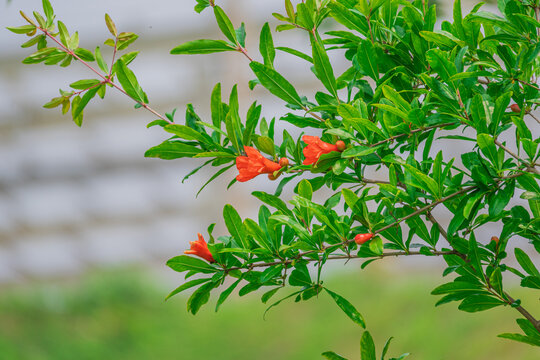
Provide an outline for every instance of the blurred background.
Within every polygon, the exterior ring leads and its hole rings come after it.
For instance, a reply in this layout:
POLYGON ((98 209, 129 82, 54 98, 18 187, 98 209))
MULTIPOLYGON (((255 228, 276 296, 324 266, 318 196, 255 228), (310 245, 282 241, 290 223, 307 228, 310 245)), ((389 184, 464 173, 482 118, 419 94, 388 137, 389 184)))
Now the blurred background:
MULTIPOLYGON (((360 330, 324 297, 301 304, 281 305, 262 318, 265 307, 255 294, 230 300, 217 315, 209 305, 195 317, 186 313, 184 295, 163 303, 164 296, 184 279, 164 266, 167 259, 183 252, 210 223, 217 223, 215 234, 223 234, 222 207, 232 203, 244 218, 250 216, 259 204, 247 194, 254 190, 272 191, 277 184, 261 177, 225 192, 226 184, 236 175, 232 171, 207 187, 196 199, 195 194, 212 173, 201 171, 182 184, 181 179, 200 163, 196 161, 167 161, 143 158, 144 151, 167 137, 157 128, 146 129, 145 125, 154 119, 149 112, 134 110, 131 102, 111 89, 104 100, 97 100, 87 106, 82 130, 73 124, 70 117, 41 107, 71 82, 93 75, 77 63, 68 68, 23 65, 20 61, 31 52, 18 46, 24 39, 5 30, 0 31, 0 245, 0 359, 155 359, 164 357, 186 359, 318 359, 322 351, 333 350, 352 359, 359 358, 360 330)), ((268 119, 285 113, 283 107, 262 89, 248 90, 247 83, 252 77, 244 56, 226 53, 202 56, 171 56, 168 51, 179 43, 198 38, 220 38, 212 12, 194 13, 195 0, 114 0, 75 1, 51 0, 57 16, 71 31, 78 30, 83 48, 94 49, 109 36, 103 20, 106 12, 112 17, 120 31, 136 32, 140 37, 129 49, 142 51, 132 66, 154 109, 162 113, 178 108, 177 121, 182 121, 186 103, 192 103, 203 118, 208 117, 211 88, 221 81, 225 99, 233 84, 238 83, 243 114, 254 99, 263 104, 263 113, 268 119)), ((414 359, 538 359, 536 349, 494 337, 499 333, 517 331, 514 312, 506 308, 473 315, 458 312, 453 304, 435 310, 436 299, 428 294, 440 282, 441 259, 388 259, 360 271, 360 263, 332 264, 326 284, 351 300, 362 311, 380 349, 388 336, 395 336, 392 355, 411 352, 414 359)), ((264 21, 276 25, 271 12, 283 13, 283 1, 219 0, 235 25, 246 22, 248 52, 257 59, 259 31, 264 21)), ((286 54, 278 54, 277 66, 306 95, 322 88, 302 61, 286 54)), ((40 0, 16 0, 0 2, 0 28, 24 24, 17 11, 41 10, 40 0)), ((284 38, 274 34, 275 45, 300 47, 309 43, 300 31, 291 31, 284 38)), ((538 300, 514 290, 517 296, 539 311, 538 300)), ((441 17, 451 13, 451 2, 440 2, 441 17)), ((338 57, 333 59, 337 67, 345 70, 338 57)), ((472 2, 464 2, 464 12, 472 7, 472 2)), ((493 235, 489 228, 484 235, 493 235)))

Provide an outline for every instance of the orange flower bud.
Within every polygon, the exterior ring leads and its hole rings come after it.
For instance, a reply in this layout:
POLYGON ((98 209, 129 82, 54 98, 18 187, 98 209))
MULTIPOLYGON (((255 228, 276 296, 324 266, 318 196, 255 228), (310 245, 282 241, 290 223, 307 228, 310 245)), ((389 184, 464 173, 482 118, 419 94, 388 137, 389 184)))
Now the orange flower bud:
POLYGON ((375 234, 369 233, 360 233, 362 234, 357 234, 354 239, 355 242, 359 245, 363 244, 370 240, 371 240, 374 235, 375 234))
POLYGON ((346 149, 346 145, 344 141, 340 140, 338 140, 335 144, 337 148, 337 150, 341 152, 345 150, 346 149))
POLYGON ((211 263, 215 262, 215 261, 211 253, 208 248, 207 244, 202 235, 202 234, 198 233, 198 239, 199 240, 190 242, 190 250, 188 250, 184 251, 184 254, 190 254, 201 257, 211 263))
POLYGON ((279 164, 281 167, 285 167, 289 166, 289 161, 288 159, 284 157, 279 160, 279 164))
POLYGON ((280 173, 269 173, 268 176, 269 179, 273 181, 277 179, 278 177, 279 179, 280 173))
POLYGON ((521 109, 518 104, 512 104, 511 106, 510 104, 510 109, 515 113, 520 113, 521 111, 521 109))

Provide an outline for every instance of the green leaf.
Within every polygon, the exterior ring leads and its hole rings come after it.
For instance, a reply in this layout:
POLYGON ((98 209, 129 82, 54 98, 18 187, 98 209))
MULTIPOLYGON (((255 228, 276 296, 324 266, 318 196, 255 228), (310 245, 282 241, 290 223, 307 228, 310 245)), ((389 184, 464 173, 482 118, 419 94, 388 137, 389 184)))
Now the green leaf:
POLYGON ((74 50, 75 55, 78 56, 81 60, 90 62, 95 61, 95 58, 92 52, 86 49, 82 48, 78 48, 74 50))
POLYGON ((116 64, 118 64, 116 73, 119 81, 126 93, 136 101, 142 103, 148 103, 148 99, 146 95, 140 86, 134 74, 126 65, 122 59, 119 59, 116 64))
POLYGON ((338 22, 350 29, 358 32, 367 36, 368 32, 368 26, 367 22, 364 17, 358 15, 354 12, 349 10, 347 7, 340 3, 332 1, 326 5, 331 9, 331 16, 338 22))
POLYGON ((347 360, 347 359, 339 355, 334 352, 330 351, 320 354, 324 357, 329 360, 347 360))
POLYGON ((338 97, 337 92, 337 86, 336 81, 331 64, 325 49, 319 40, 312 35, 310 35, 312 49, 312 53, 314 64, 315 70, 318 77, 329 92, 336 98, 338 97))
POLYGON ((211 278, 206 278, 208 279, 197 279, 189 281, 185 283, 178 287, 169 294, 167 296, 165 299, 166 300, 179 293, 190 288, 200 284, 211 280, 211 278))
POLYGON ((100 80, 94 79, 86 79, 84 80, 80 80, 70 84, 69 86, 75 89, 82 90, 88 89, 89 88, 100 83, 100 80))
POLYGON ((438 49, 431 49, 426 53, 426 57, 430 65, 436 73, 440 76, 443 81, 446 81, 456 74, 457 72, 455 64, 449 60, 449 53, 438 49))
POLYGON ((32 25, 22 25, 24 26, 14 27, 6 27, 6 29, 16 34, 25 34, 33 32, 35 29, 36 31, 36 26, 32 25))
POLYGON ((364 331, 362 335, 360 343, 361 345, 361 360, 376 360, 376 352, 375 345, 373 339, 371 335, 368 331, 364 331))
POLYGON ((249 65, 263 86, 269 90, 274 95, 280 98, 288 103, 297 105, 303 107, 302 102, 294 87, 279 73, 271 68, 260 63, 253 61, 249 65))
POLYGON ((311 184, 308 180, 304 179, 299 182, 298 187, 298 195, 299 195, 306 199, 311 200, 312 198, 313 193, 313 189, 311 184))
POLYGON ((492 296, 486 295, 479 295, 475 294, 465 298, 462 302, 457 308, 461 310, 467 312, 476 312, 483 311, 499 306, 506 304, 504 302, 492 296))
POLYGON ((374 48, 373 44, 368 40, 364 40, 358 45, 358 49, 356 59, 361 68, 363 72, 377 82, 378 82, 379 78, 379 70, 377 62, 377 57, 374 48))
POLYGON ((473 22, 479 22, 485 25, 490 25, 499 27, 502 30, 511 34, 517 34, 519 33, 515 27, 509 22, 504 18, 489 12, 480 11, 466 17, 473 22))
POLYGON ((243 224, 241 218, 235 208, 228 204, 224 208, 223 213, 223 217, 227 228, 229 232, 238 243, 245 249, 251 249, 247 238, 247 234, 243 224))
POLYGON ((47 19, 51 23, 54 18, 54 12, 49 0, 42 0, 43 9, 47 19))
POLYGON ((312 243, 310 234, 303 225, 302 225, 291 217, 286 215, 275 215, 275 214, 270 217, 270 219, 274 220, 279 223, 284 224, 292 228, 298 237, 303 241, 310 243, 312 243))
POLYGON ((380 108, 393 114, 408 122, 409 119, 408 114, 404 112, 397 108, 397 107, 386 104, 375 104, 371 105, 374 106, 378 108, 380 108))
POLYGON ((99 67, 104 73, 108 73, 109 71, 108 67, 104 59, 103 58, 101 51, 99 47, 96 47, 94 54, 99 67))
POLYGON ((342 151, 341 157, 344 158, 361 157, 369 155, 376 152, 378 149, 377 147, 373 147, 363 146, 359 145, 361 146, 356 146, 349 148, 343 152, 342 151))
POLYGON ((215 282, 209 282, 196 290, 188 300, 187 307, 188 312, 191 312, 194 316, 198 312, 203 305, 207 303, 210 297, 210 291, 217 286, 215 282))
POLYGON ((72 114, 74 118, 78 118, 82 113, 84 109, 88 103, 96 94, 98 90, 98 87, 94 87, 85 92, 85 93, 81 99, 81 100, 77 105, 73 111, 72 109, 72 114))
POLYGON ((220 294, 219 298, 216 304, 215 312, 218 312, 219 308, 241 281, 243 279, 239 279, 232 284, 224 291, 220 294))
POLYGON ((118 37, 118 32, 115 24, 111 18, 108 14, 105 14, 105 22, 107 27, 109 31, 112 35, 114 38, 118 37))
POLYGON ((292 286, 297 286, 308 287, 312 285, 312 282, 309 273, 305 264, 297 264, 294 269, 291 273, 289 277, 289 284, 292 286))
POLYGON ((231 142, 235 148, 239 152, 243 152, 242 136, 241 121, 239 114, 239 109, 238 96, 237 85, 235 84, 232 89, 229 99, 229 111, 225 119, 225 123, 228 137, 231 142))
POLYGON ((394 105, 404 112, 408 112, 411 111, 411 105, 395 90, 389 86, 383 84, 382 89, 383 93, 385 97, 386 98, 391 101, 394 105))
POLYGON ((155 157, 160 158, 165 160, 169 160, 187 157, 193 157, 197 154, 204 151, 194 146, 183 143, 179 141, 166 141, 161 144, 151 148, 145 152, 145 157, 155 157))
POLYGON ((279 50, 285 52, 298 57, 311 63, 313 63, 313 59, 309 56, 295 49, 294 49, 287 47, 277 47, 274 49, 279 50))
POLYGON ((220 29, 227 39, 236 44, 237 42, 236 33, 233 24, 225 13, 218 5, 213 7, 216 20, 220 29))
POLYGON ((228 51, 236 51, 236 48, 228 43, 222 40, 200 39, 186 42, 172 49, 170 53, 175 55, 184 54, 192 55, 195 54, 207 54, 228 51))
POLYGON ((482 152, 490 161, 496 168, 499 168, 499 162, 498 158, 497 149, 493 139, 490 135, 486 134, 478 134, 477 137, 478 146, 482 152))
POLYGON ((349 301, 337 294, 331 291, 326 288, 324 289, 333 299, 336 303, 342 310, 351 320, 359 325, 363 328, 365 328, 365 322, 362 316, 358 311, 349 301))
POLYGON ((474 292, 482 291, 482 287, 481 284, 464 281, 455 281, 440 285, 431 292, 432 295, 438 295, 456 293, 467 292, 471 292, 476 293, 474 292))
POLYGON ((527 272, 529 275, 534 276, 540 277, 540 273, 532 261, 529 257, 523 250, 519 248, 515 248, 514 252, 517 260, 525 272, 527 272))
POLYGON ((275 145, 272 139, 267 136, 260 136, 256 138, 257 149, 258 149, 262 152, 272 156, 272 158, 275 154, 275 145))
POLYGON ((165 125, 164 130, 186 140, 196 140, 203 143, 209 144, 213 143, 212 139, 207 135, 198 131, 197 131, 190 127, 185 125, 175 124, 170 124, 166 126, 165 125))
POLYGON ((283 212, 284 214, 293 215, 292 210, 288 209, 286 203, 277 196, 272 195, 261 191, 252 192, 252 195, 256 197, 263 202, 283 212))
POLYGON ((540 340, 538 339, 527 336, 520 334, 507 333, 503 333, 503 334, 498 335, 498 337, 512 340, 520 342, 534 346, 540 346, 540 340))
POLYGON ((369 138, 370 133, 374 133, 382 137, 385 137, 384 133, 374 123, 369 120, 362 118, 344 118, 344 122, 352 126, 358 131, 363 134, 365 138, 369 138))
POLYGON ((433 179, 419 170, 412 166, 408 164, 404 164, 405 168, 409 171, 410 175, 419 183, 421 189, 422 188, 437 198, 439 194, 439 186, 437 182, 433 179))
POLYGON ((207 262, 203 260, 193 257, 185 255, 181 255, 172 258, 167 261, 166 265, 173 270, 178 272, 193 271, 199 273, 214 273, 219 271, 207 262))
POLYGON ((275 58, 275 50, 271 32, 268 22, 263 25, 260 35, 259 49, 262 56, 264 60, 264 65, 269 67, 273 67, 273 63, 275 58))

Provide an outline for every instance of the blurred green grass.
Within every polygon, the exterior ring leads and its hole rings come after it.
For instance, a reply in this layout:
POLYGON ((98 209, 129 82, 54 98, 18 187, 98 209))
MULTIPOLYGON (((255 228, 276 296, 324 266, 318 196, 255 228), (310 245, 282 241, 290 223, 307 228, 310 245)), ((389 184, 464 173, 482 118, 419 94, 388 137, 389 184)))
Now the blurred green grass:
MULTIPOLYGON (((207 359, 237 360, 242 359, 320 359, 323 351, 332 350, 352 359, 359 359, 360 328, 347 318, 326 295, 299 304, 289 301, 271 310, 263 321, 265 306, 254 293, 241 298, 234 296, 222 306, 219 313, 214 313, 215 297, 195 316, 188 314, 185 307, 186 295, 162 301, 170 289, 140 270, 124 269, 86 276, 72 283, 5 289, 0 296, 0 359, 16 360, 21 359, 207 359)), ((493 309, 479 314, 469 314, 457 311, 455 303, 433 308, 437 298, 428 294, 441 280, 438 272, 413 271, 397 272, 376 264, 361 271, 351 264, 347 273, 334 268, 324 285, 348 298, 363 314, 380 350, 387 337, 395 336, 389 353, 394 356, 406 352, 411 352, 410 359, 448 360, 465 359, 538 360, 540 353, 537 348, 497 338, 498 333, 518 331, 514 320, 518 313, 510 308, 493 309)), ((538 299, 530 292, 512 288, 512 293, 522 299, 525 305, 538 314, 538 299)), ((292 289, 284 289, 276 295, 275 300, 290 293, 292 289)))

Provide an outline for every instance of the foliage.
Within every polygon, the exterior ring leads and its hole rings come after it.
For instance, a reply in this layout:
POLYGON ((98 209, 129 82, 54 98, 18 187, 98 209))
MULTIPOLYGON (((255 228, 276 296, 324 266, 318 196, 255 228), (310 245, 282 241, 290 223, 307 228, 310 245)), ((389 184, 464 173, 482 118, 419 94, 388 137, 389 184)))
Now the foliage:
POLYGON ((109 15, 104 18, 113 38, 104 42, 113 49, 112 61, 107 65, 98 47, 94 52, 78 47, 78 33, 69 34, 63 22, 56 21, 48 0, 43 0, 45 17, 34 12, 35 21, 22 13, 29 24, 8 30, 33 36, 23 47, 37 46, 37 51, 22 62, 68 65, 75 59, 91 69, 99 78, 77 81, 44 107, 62 106, 64 114, 71 108, 73 120, 81 126, 84 106, 97 94, 104 97, 106 87, 115 87, 133 99, 137 105, 160 117, 147 126, 160 126, 170 137, 147 151, 146 156, 169 160, 181 158, 205 158, 205 162, 191 173, 209 165, 218 169, 209 181, 215 180, 236 164, 241 182, 265 172, 271 180, 283 176, 274 194, 257 191, 252 194, 264 203, 255 219, 241 217, 232 206, 226 205, 222 216, 230 234, 214 238, 209 227, 210 262, 180 254, 166 263, 174 270, 199 277, 180 286, 171 295, 194 287, 187 309, 195 315, 218 288, 225 287, 217 301, 216 310, 238 286, 240 297, 264 287, 263 303, 273 302, 269 309, 287 299, 304 301, 324 292, 356 323, 365 328, 365 319, 350 301, 324 286, 322 279, 323 269, 329 260, 361 258, 364 267, 376 260, 391 256, 441 256, 447 266, 442 275, 455 277, 434 289, 431 294, 442 296, 436 305, 457 301, 460 311, 477 312, 508 305, 524 316, 517 321, 524 334, 501 334, 507 338, 533 345, 540 345, 540 321, 507 292, 502 277, 517 277, 523 287, 540 290, 540 274, 533 261, 540 251, 539 139, 533 136, 540 121, 531 111, 538 107, 540 90, 536 81, 539 74, 540 30, 538 1, 499 0, 500 15, 481 10, 481 3, 463 17, 460 0, 454 3, 453 22, 444 21, 437 30, 435 6, 424 1, 384 0, 305 0, 294 6, 290 0, 285 0, 285 14, 272 14, 281 22, 276 31, 305 31, 309 37, 310 53, 275 45, 268 23, 260 30, 260 61, 253 60, 245 45, 246 31, 244 24, 236 27, 214 0, 197 0, 196 12, 213 11, 224 40, 200 39, 181 44, 170 51, 177 56, 231 51, 246 57, 256 78, 248 85, 264 87, 290 110, 284 117, 268 120, 261 116, 261 105, 253 103, 244 119, 240 114, 236 84, 225 103, 219 82, 210 96, 211 120, 205 122, 188 104, 184 125, 174 121, 175 110, 163 116, 148 106, 148 98, 129 66, 138 53, 132 51, 116 59, 117 51, 124 50, 137 38, 133 33, 119 33, 109 15), (278 71, 276 50, 303 59, 325 90, 301 95, 285 75, 278 71), (444 138, 461 150, 460 158, 453 158, 445 151, 433 151, 444 138), (489 239, 477 238, 478 228, 497 223, 503 230, 489 239), (348 68, 340 75, 330 61, 330 51, 347 60, 348 68), (442 205, 452 220, 447 227, 438 222, 431 210, 442 205), (285 129, 278 135, 281 120, 303 130, 307 136, 294 137, 285 129), (282 188, 295 179, 295 196, 286 203, 280 196, 282 188), (314 202, 312 194, 325 186, 334 193, 322 203, 314 202), (507 249, 514 247, 520 269, 509 265, 507 249), (293 287, 293 292, 274 300, 286 285, 293 287), (387 174, 387 179, 368 179, 373 172, 387 174), (341 30, 320 31, 322 23, 341 30), (518 194, 522 205, 509 205, 518 194), (502 140, 515 134, 515 142, 502 140), (89 64, 96 60, 100 71, 89 64), (354 242, 358 233, 365 240, 354 242))

